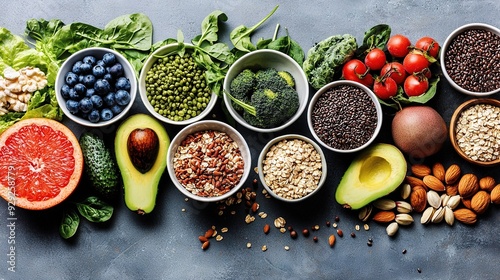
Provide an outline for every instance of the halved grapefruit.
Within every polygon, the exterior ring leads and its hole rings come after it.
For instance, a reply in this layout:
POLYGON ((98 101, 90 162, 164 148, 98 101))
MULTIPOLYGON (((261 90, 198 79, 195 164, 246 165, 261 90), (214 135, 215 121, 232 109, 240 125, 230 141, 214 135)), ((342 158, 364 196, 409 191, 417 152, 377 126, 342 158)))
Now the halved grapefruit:
POLYGON ((20 121, 7 129, 0 136, 0 195, 13 206, 31 210, 42 210, 55 206, 67 198, 76 188, 82 175, 83 165, 83 156, 78 140, 70 129, 58 121, 42 118, 33 118, 20 121))

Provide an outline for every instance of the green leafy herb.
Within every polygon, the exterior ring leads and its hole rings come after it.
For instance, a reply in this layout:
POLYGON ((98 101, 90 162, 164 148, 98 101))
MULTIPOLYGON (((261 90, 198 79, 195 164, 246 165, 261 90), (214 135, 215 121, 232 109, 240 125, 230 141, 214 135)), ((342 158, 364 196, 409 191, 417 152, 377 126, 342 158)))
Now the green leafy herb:
POLYGON ((92 196, 77 204, 76 205, 79 213, 88 220, 92 222, 104 222, 110 219, 113 213, 113 207, 103 201, 97 197, 92 196))
POLYGON ((364 35, 363 44, 359 47, 357 51, 360 55, 362 57, 365 52, 370 50, 374 48, 385 49, 387 43, 390 37, 391 33, 391 29, 389 25, 385 24, 380 24, 373 27, 366 31, 364 35))
POLYGON ((379 99, 379 102, 383 105, 389 107, 398 111, 403 105, 407 105, 416 103, 420 104, 424 104, 430 100, 435 96, 437 89, 437 85, 440 80, 440 76, 436 76, 436 78, 429 81, 429 89, 425 93, 418 96, 407 97, 404 92, 403 87, 399 86, 397 95, 388 100, 383 100, 379 99))
POLYGON ((76 232, 79 226, 80 220, 80 218, 78 214, 74 209, 70 208, 68 208, 63 212, 63 216, 60 224, 59 231, 60 235, 65 239, 68 239, 72 237, 76 232))
POLYGON ((263 40, 265 39, 260 40, 257 44, 257 49, 270 49, 282 52, 288 55, 293 59, 301 66, 302 66, 305 56, 304 52, 300 45, 289 36, 288 29, 286 29, 286 36, 284 36, 277 38, 278 28, 279 30, 279 23, 276 27, 275 33, 272 39, 263 40))
POLYGON ((279 6, 275 6, 275 8, 264 18, 259 22, 253 26, 249 28, 243 25, 238 26, 230 32, 230 39, 235 48, 236 49, 244 53, 248 53, 257 49, 255 45, 251 41, 251 36, 254 31, 265 22, 268 18, 272 16, 279 6))

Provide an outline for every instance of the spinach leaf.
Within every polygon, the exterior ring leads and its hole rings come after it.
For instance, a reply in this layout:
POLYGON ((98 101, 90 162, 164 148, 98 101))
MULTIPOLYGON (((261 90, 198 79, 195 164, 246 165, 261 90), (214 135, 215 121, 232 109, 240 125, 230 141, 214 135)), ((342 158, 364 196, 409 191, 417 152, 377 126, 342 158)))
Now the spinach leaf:
POLYGON ((64 210, 62 219, 60 224, 59 231, 60 235, 65 239, 68 239, 72 237, 76 232, 79 226, 80 220, 80 218, 77 213, 73 208, 69 208, 64 210))
POLYGON ((243 52, 250 52, 256 50, 256 46, 251 42, 251 34, 271 16, 276 11, 279 6, 277 5, 268 15, 259 22, 253 26, 249 28, 243 25, 238 26, 230 32, 230 39, 235 48, 243 52))
POLYGON ((395 96, 388 100, 383 100, 379 99, 379 101, 382 105, 398 110, 405 105, 409 105, 417 103, 420 104, 425 104, 434 97, 437 91, 437 85, 440 80, 440 78, 438 75, 436 78, 429 81, 429 89, 424 93, 418 96, 407 97, 402 87, 399 85, 398 92, 395 96))
POLYGON ((151 21, 145 14, 137 13, 136 14, 124 15, 114 19, 107 24, 101 34, 101 37, 110 42, 110 47, 117 50, 124 49, 130 49, 150 52, 153 30, 153 28, 151 21))
POLYGON ((212 44, 218 41, 218 33, 219 29, 218 26, 219 21, 224 22, 228 19, 227 15, 221 11, 217 10, 208 15, 202 22, 201 26, 202 34, 195 37, 192 41, 193 45, 202 46, 206 42, 212 44))
POLYGON ((300 45, 296 41, 292 40, 288 33, 288 29, 286 29, 286 36, 281 37, 271 41, 267 44, 266 48, 276 50, 284 53, 288 55, 293 59, 300 65, 302 66, 305 57, 304 52, 300 45))
POLYGON ((80 214, 88 220, 92 222, 104 222, 110 219, 113 213, 113 207, 103 201, 97 197, 92 196, 79 203, 75 203, 80 214))
POLYGON ((389 39, 391 34, 391 29, 389 25, 385 24, 380 24, 371 28, 365 32, 363 42, 361 46, 356 50, 356 56, 362 60, 368 51, 374 48, 378 48, 384 50, 389 39))

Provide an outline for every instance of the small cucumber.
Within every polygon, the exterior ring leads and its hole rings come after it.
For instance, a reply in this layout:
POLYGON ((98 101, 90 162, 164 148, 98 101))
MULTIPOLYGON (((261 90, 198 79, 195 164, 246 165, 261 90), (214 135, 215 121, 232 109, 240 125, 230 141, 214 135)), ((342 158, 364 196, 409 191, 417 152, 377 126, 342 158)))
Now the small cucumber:
POLYGON ((106 147, 102 138, 95 134, 90 132, 84 132, 80 137, 79 141, 83 154, 86 174, 89 178, 96 192, 104 198, 111 198, 119 191, 120 179, 121 177, 119 173, 115 158, 111 153, 111 151, 106 147))

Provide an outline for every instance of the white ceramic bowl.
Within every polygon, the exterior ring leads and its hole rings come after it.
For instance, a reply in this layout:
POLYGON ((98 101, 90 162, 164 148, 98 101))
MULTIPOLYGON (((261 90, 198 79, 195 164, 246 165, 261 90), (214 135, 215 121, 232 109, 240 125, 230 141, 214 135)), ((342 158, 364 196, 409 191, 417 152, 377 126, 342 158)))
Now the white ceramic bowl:
POLYGON ((375 94, 367 87, 357 82, 345 80, 341 80, 332 82, 324 86, 317 91, 312 98, 309 105, 307 115, 307 121, 309 129, 315 140, 319 143, 324 147, 332 151, 342 153, 351 153, 359 151, 365 148, 371 144, 377 136, 381 128, 383 115, 381 106, 375 94), (338 87, 342 85, 347 85, 351 86, 356 87, 362 90, 369 96, 375 107, 376 112, 377 116, 377 123, 373 134, 369 140, 356 148, 346 150, 342 149, 335 148, 331 146, 326 143, 319 137, 314 129, 313 124, 312 117, 312 113, 317 101, 323 94, 327 92, 332 88, 338 87))
POLYGON ((320 146, 310 139, 304 136, 296 134, 287 134, 275 138, 268 142, 261 152, 259 156, 258 163, 258 171, 260 180, 262 184, 269 194, 275 198, 282 201, 289 202, 299 202, 304 200, 312 196, 318 192, 324 184, 326 180, 327 176, 327 164, 325 156, 320 146), (278 194, 266 183, 265 176, 263 172, 263 163, 270 148, 279 142, 283 140, 292 140, 295 139, 301 140, 312 145, 320 156, 321 157, 322 173, 319 181, 315 190, 306 195, 299 198, 292 199, 283 197, 278 194))
POLYGON ((440 64, 442 72, 447 81, 457 90, 462 93, 473 96, 482 97, 491 95, 500 92, 500 87, 494 90, 487 92, 476 92, 465 89, 460 86, 451 78, 447 72, 446 65, 445 66, 446 53, 448 48, 455 38, 457 36, 467 30, 484 29, 496 34, 500 37, 500 29, 496 27, 487 24, 481 23, 471 23, 462 26, 456 29, 448 36, 443 45, 441 49, 440 56, 440 64))
POLYGON ((132 106, 136 97, 137 91, 137 80, 134 68, 126 58, 118 52, 111 49, 99 47, 91 47, 79 51, 73 54, 68 58, 65 61, 61 66, 58 72, 55 83, 56 97, 60 107, 66 116, 73 121, 81 125, 89 127, 103 127, 114 123, 123 118, 128 112, 132 106), (79 116, 70 113, 66 106, 66 102, 61 93, 61 88, 65 82, 65 75, 71 70, 74 63, 82 59, 86 56, 91 55, 98 59, 102 58, 105 53, 113 53, 119 63, 123 66, 124 76, 129 79, 131 85, 130 94, 130 102, 125 106, 121 112, 109 120, 105 121, 93 122, 79 116))
POLYGON ((172 181, 179 191, 189 198, 201 202, 214 202, 226 199, 235 194, 244 184, 247 179, 252 168, 251 155, 250 150, 244 138, 236 129, 225 123, 213 120, 203 120, 184 127, 173 139, 170 144, 167 155, 167 171, 172 181), (238 146, 244 162, 244 168, 242 176, 238 184, 233 187, 230 191, 220 196, 204 197, 194 194, 186 189, 178 180, 175 174, 174 167, 174 157, 177 150, 183 140, 188 136, 196 132, 205 131, 210 130, 224 132, 233 139, 238 146))
MULTIPOLYGON (((170 53, 174 53, 178 47, 178 43, 173 43, 161 47, 152 53, 147 59, 144 64, 139 77, 139 93, 142 101, 147 110, 155 117, 161 121, 168 124, 177 125, 187 125, 198 121, 203 119, 208 115, 215 105, 217 100, 217 95, 213 91, 211 96, 210 101, 207 106, 200 114, 195 117, 186 120, 180 121, 176 121, 166 117, 156 112, 154 108, 149 101, 147 97, 146 82, 146 77, 148 72, 160 56, 164 56, 170 53)), ((189 44, 184 44, 187 52, 194 47, 189 44)))
POLYGON ((306 108, 309 96, 309 86, 306 75, 300 65, 289 56, 279 51, 263 49, 265 50, 257 50, 246 54, 234 62, 228 70, 225 78, 223 87, 225 91, 229 91, 231 82, 239 73, 246 69, 256 69, 273 68, 279 71, 282 70, 288 71, 295 79, 295 88, 299 96, 299 100, 300 104, 298 109, 294 116, 280 126, 272 128, 261 128, 253 126, 246 122, 240 114, 233 107, 230 99, 225 93, 223 96, 225 104, 230 114, 238 123, 251 130, 258 132, 267 133, 279 131, 289 126, 299 118, 306 108))

